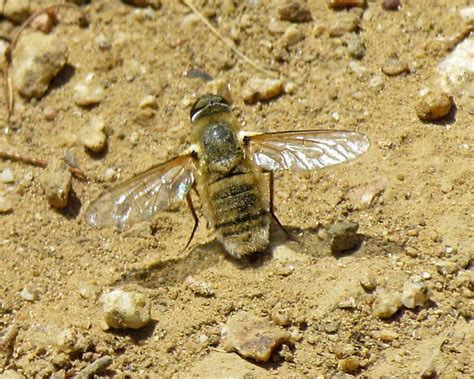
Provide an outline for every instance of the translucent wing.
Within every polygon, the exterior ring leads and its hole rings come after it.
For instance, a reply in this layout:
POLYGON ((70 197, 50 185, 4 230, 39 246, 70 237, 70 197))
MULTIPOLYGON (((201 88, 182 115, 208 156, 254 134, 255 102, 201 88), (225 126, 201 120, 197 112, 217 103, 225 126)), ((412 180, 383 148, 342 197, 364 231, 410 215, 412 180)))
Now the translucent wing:
POLYGON ((178 157, 148 170, 126 181, 114 188, 104 193, 90 205, 86 211, 85 216, 88 223, 99 228, 114 226, 120 229, 124 226, 150 219, 157 211, 169 209, 183 200, 194 182, 193 166, 193 155, 178 157))
POLYGON ((262 134, 243 138, 252 159, 256 165, 268 171, 288 170, 297 171, 313 170, 346 162, 354 159, 365 152, 370 145, 368 139, 364 134, 353 131, 313 130, 297 131, 262 134))

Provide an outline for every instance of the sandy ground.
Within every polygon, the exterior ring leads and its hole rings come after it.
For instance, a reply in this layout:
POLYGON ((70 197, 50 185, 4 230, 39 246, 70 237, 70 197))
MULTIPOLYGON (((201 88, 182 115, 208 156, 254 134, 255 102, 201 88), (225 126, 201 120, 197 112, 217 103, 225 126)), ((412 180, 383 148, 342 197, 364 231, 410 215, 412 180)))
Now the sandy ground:
MULTIPOLYGON (((329 32, 344 14, 328 8, 324 2, 308 2, 314 20, 299 24, 281 21, 281 32, 294 25, 305 38, 287 47, 280 31, 268 26, 272 18, 278 18, 279 2, 249 1, 242 2, 198 1, 194 2, 225 37, 233 38, 240 50, 295 88, 265 103, 245 104, 241 92, 251 77, 266 77, 237 57, 180 3, 165 0, 159 10, 143 10, 116 2, 95 1, 82 7, 89 13, 90 26, 79 28, 71 13, 62 11, 63 20, 50 32, 69 49, 68 64, 40 100, 27 102, 17 95, 15 111, 8 127, 5 98, 0 111, 1 141, 24 155, 45 159, 61 158, 67 148, 90 181, 74 180, 68 208, 58 212, 47 203, 40 181, 44 169, 6 160, 0 161, 0 170, 9 168, 15 177, 13 183, 0 183, 0 190, 12 205, 12 212, 0 215, 0 336, 4 336, 0 357, 0 370, 10 369, 29 377, 71 377, 102 356, 109 355, 114 362, 99 375, 114 377, 222 376, 231 369, 249 377, 415 377, 474 378, 472 355, 474 348, 474 255, 474 172, 473 90, 449 89, 456 107, 447 118, 432 123, 420 121, 414 109, 421 88, 439 90, 441 78, 436 66, 449 52, 429 48, 437 38, 455 36, 464 25, 458 11, 470 1, 403 1, 400 11, 384 11, 379 1, 370 1, 365 11, 349 10, 360 17, 360 32, 367 50, 361 61, 349 56, 346 36, 330 37, 329 32), (277 258, 265 253, 254 262, 237 262, 229 258, 202 221, 191 249, 182 251, 194 221, 184 205, 175 212, 161 213, 147 226, 124 232, 92 229, 80 216, 88 203, 116 183, 104 180, 114 168, 118 182, 182 152, 187 146, 190 104, 211 88, 200 79, 184 77, 184 71, 197 68, 228 84, 235 113, 247 130, 258 132, 324 128, 348 129, 363 132, 371 139, 371 149, 358 160, 345 165, 304 174, 286 173, 276 174, 276 213, 295 241, 288 242, 275 230, 272 245, 282 244, 290 253, 277 258), (292 344, 275 351, 270 361, 259 365, 233 354, 221 353, 220 330, 232 314, 243 309, 269 320, 275 308, 288 313, 292 344), (153 323, 138 331, 105 331, 97 295, 117 287, 146 294, 151 299, 153 323), (414 309, 403 307, 387 320, 374 315, 374 303, 416 281, 429 288, 429 300, 414 309), (323 229, 337 221, 358 221, 364 240, 360 248, 340 257, 330 253, 323 229), (107 151, 91 155, 75 138, 96 115, 105 120, 108 137, 107 151), (73 87, 93 72, 106 92, 98 105, 82 108, 73 101, 73 87), (380 70, 395 53, 409 71, 390 77, 380 70), (202 297, 184 284, 188 276, 212 286, 214 296, 202 297), (157 109, 140 109, 139 104, 148 95, 156 96, 157 109), (376 288, 368 291, 360 285, 372 277, 376 288), (360 200, 365 193, 371 203, 360 200)), ((12 34, 17 27, 5 18, 1 22, 2 34, 12 34)))

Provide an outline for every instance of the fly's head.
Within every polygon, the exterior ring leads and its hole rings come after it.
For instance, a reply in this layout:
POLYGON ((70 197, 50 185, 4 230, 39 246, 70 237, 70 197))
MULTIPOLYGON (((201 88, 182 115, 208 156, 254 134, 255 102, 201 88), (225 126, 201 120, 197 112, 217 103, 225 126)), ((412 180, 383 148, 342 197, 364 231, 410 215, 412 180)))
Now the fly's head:
POLYGON ((195 123, 200 120, 207 118, 212 115, 215 115, 221 113, 230 113, 231 109, 230 104, 223 97, 216 95, 211 94, 207 94, 207 95, 200 97, 194 104, 191 109, 190 114, 191 123, 195 123))

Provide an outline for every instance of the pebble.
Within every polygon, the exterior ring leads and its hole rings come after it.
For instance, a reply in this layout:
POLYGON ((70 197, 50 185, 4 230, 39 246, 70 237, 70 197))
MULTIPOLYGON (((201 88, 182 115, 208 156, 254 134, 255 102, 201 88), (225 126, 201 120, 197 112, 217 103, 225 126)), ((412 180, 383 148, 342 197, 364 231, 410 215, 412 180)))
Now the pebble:
POLYGON ((103 176, 105 181, 109 182, 113 182, 117 180, 118 176, 118 173, 116 169, 112 167, 108 167, 105 171, 103 176))
POLYGON ((56 19, 54 17, 47 13, 43 13, 33 19, 30 25, 32 29, 34 29, 43 33, 46 34, 50 33, 56 23, 56 19))
POLYGON ((285 31, 281 39, 282 42, 285 47, 289 47, 294 45, 304 39, 304 34, 298 27, 294 25, 290 25, 285 31))
POLYGON ((355 59, 361 60, 365 55, 366 53, 366 48, 362 37, 358 34, 353 33, 347 43, 349 55, 355 59))
POLYGON ((429 299, 431 291, 426 283, 420 282, 410 282, 405 283, 401 296, 401 302, 406 308, 413 309, 419 306, 424 306, 429 299))
POLYGON ((340 360, 338 363, 338 369, 343 372, 346 373, 353 374, 357 372, 361 365, 359 359, 355 357, 351 357, 340 360))
POLYGON ((226 324, 222 329, 221 334, 221 341, 223 349, 228 352, 235 351, 244 358, 249 358, 259 362, 267 362, 270 358, 273 351, 283 344, 287 343, 291 343, 291 337, 287 332, 264 318, 256 316, 248 312, 241 310, 229 318, 226 324))
POLYGON ((68 169, 67 165, 61 160, 55 158, 51 158, 46 168, 40 177, 40 181, 45 193, 47 199, 50 205, 56 208, 65 208, 68 203, 69 193, 72 186, 72 176, 68 169))
POLYGON ((0 214, 6 214, 12 212, 13 208, 13 204, 12 204, 11 200, 4 195, 0 193, 0 214))
POLYGON ((96 377, 96 374, 101 373, 99 372, 103 370, 112 364, 113 362, 112 358, 109 356, 103 356, 87 366, 82 370, 79 373, 75 378, 76 379, 87 379, 91 378, 96 377))
POLYGON ((283 93, 283 83, 281 80, 277 79, 252 78, 247 81, 242 91, 242 97, 245 102, 249 103, 253 103, 257 101, 268 100, 277 96, 283 93))
POLYGON ((329 8, 336 9, 344 8, 357 7, 365 8, 367 4, 365 0, 327 0, 327 4, 329 8))
POLYGON ((457 263, 450 261, 437 261, 436 264, 437 270, 441 275, 445 276, 454 274, 459 271, 460 267, 457 263))
POLYGON ((395 11, 399 10, 399 9, 401 5, 400 0, 383 0, 382 3, 382 7, 384 10, 395 11))
POLYGON ((12 68, 12 78, 14 86, 23 97, 30 98, 39 98, 44 95, 48 88, 50 82, 62 69, 67 62, 68 56, 68 47, 54 35, 46 35, 40 32, 33 32, 23 36, 20 40, 15 50, 12 68))
POLYGON ((357 234, 359 228, 359 224, 355 222, 340 222, 333 225, 328 229, 328 233, 330 237, 330 243, 331 251, 335 254, 339 254, 352 249, 356 247, 360 243, 362 239, 361 235, 357 234))
POLYGON ((415 109, 418 116, 420 120, 426 121, 430 121, 439 119, 448 115, 451 110, 453 104, 452 100, 445 92, 439 91, 428 90, 422 92, 417 101, 415 105, 415 109))
POLYGON ((98 81, 93 73, 89 73, 82 82, 76 84, 73 89, 73 100, 77 105, 82 106, 88 106, 95 105, 101 102, 104 96, 105 92, 104 88, 98 81))
POLYGON ((397 311, 401 308, 402 304, 399 293, 392 293, 380 292, 377 296, 373 304, 372 309, 373 315, 381 319, 387 319, 394 315, 397 311))
POLYGON ((98 299, 100 294, 100 290, 98 286, 96 284, 92 283, 85 282, 81 282, 79 285, 78 290, 81 297, 85 299, 92 300, 94 301, 98 299))
POLYGON ((293 316, 292 310, 288 307, 284 307, 279 303, 277 303, 273 308, 271 312, 271 318, 273 322, 277 325, 282 326, 287 326, 291 324, 292 314, 293 316))
POLYGON ((313 20, 310 9, 306 5, 296 1, 291 2, 283 5, 278 8, 278 15, 281 20, 298 23, 309 22, 313 20))
POLYGON ((0 174, 0 182, 7 183, 14 183, 15 179, 13 173, 10 168, 4 168, 0 174))
POLYGON ((359 28, 360 20, 359 16, 357 14, 348 12, 340 13, 334 16, 329 26, 329 37, 340 37, 347 33, 355 32, 359 28))
POLYGON ((375 290, 377 286, 377 281, 375 275, 370 271, 364 271, 361 276, 359 280, 359 282, 365 291, 366 291, 370 292, 375 290))
POLYGON ((25 376, 13 370, 6 370, 1 374, 0 375, 0 379, 25 379, 25 376))
POLYGON ((103 316, 106 324, 109 328, 122 329, 138 329, 147 325, 151 320, 151 304, 149 299, 144 294, 128 292, 120 289, 117 289, 101 296, 99 300, 102 306, 103 316))
POLYGON ((51 106, 46 106, 44 110, 43 111, 43 115, 46 121, 52 121, 56 118, 57 114, 57 112, 55 108, 51 106))
POLYGON ((205 85, 207 93, 210 93, 218 95, 226 99, 231 102, 232 101, 232 97, 230 89, 231 87, 228 81, 225 80, 221 78, 217 78, 206 83, 206 85, 205 85))
POLYGON ((211 297, 215 294, 211 284, 205 281, 197 279, 191 276, 188 276, 185 280, 185 286, 192 291, 195 295, 203 297, 211 297))
POLYGON ((409 73, 410 72, 408 64, 404 61, 400 60, 398 56, 394 55, 393 55, 387 59, 382 66, 382 72, 388 76, 397 76, 403 74, 409 73))
POLYGON ((140 102, 138 107, 141 109, 149 108, 152 109, 156 109, 158 108, 158 104, 156 100, 156 96, 152 95, 146 95, 140 102))
POLYGON ((25 0, 21 1, 15 0, 8 1, 3 1, 2 4, 1 14, 6 18, 16 23, 20 24, 24 22, 30 16, 33 11, 30 0, 25 0))
POLYGON ((398 334, 395 332, 391 330, 387 329, 381 329, 383 330, 373 332, 372 335, 375 339, 377 339, 383 342, 390 342, 398 338, 398 334))
POLYGON ((102 152, 106 148, 107 144, 107 135, 105 132, 105 122, 102 117, 98 116, 91 119, 90 123, 85 126, 81 132, 79 136, 79 142, 91 151, 97 153, 102 152))
POLYGON ((19 294, 21 298, 27 301, 31 302, 35 301, 39 299, 39 296, 37 291, 31 290, 28 288, 26 287, 22 289, 19 294))

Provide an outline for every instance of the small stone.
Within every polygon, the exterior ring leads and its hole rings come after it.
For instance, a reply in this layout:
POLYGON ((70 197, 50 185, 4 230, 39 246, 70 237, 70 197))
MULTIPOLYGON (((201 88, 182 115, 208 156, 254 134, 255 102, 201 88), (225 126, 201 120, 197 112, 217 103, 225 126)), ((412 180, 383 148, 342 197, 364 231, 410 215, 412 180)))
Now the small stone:
POLYGON ((7 183, 14 183, 15 179, 13 173, 10 168, 4 168, 0 174, 0 182, 7 183))
POLYGON ((274 246, 272 249, 272 253, 273 259, 280 262, 284 264, 300 262, 305 263, 310 259, 304 254, 299 254, 292 248, 290 243, 284 243, 274 246))
POLYGON ((43 114, 46 121, 52 121, 56 118, 57 114, 57 112, 55 108, 50 106, 46 106, 44 110, 43 109, 43 114))
POLYGON ((0 375, 0 379, 25 379, 25 376, 13 370, 6 370, 1 374, 0 375))
POLYGON ((294 94, 296 92, 297 86, 294 82, 287 82, 284 86, 284 92, 288 94, 294 94))
POLYGON ((56 21, 55 17, 47 13, 43 13, 34 18, 30 24, 31 28, 46 34, 50 33, 52 29, 55 25, 56 21))
POLYGON ((16 23, 20 24, 24 22, 33 12, 31 0, 17 0, 13 1, 6 1, 2 2, 1 12, 4 17, 16 23))
POLYGON ((401 5, 400 0, 383 0, 382 3, 382 8, 385 10, 392 11, 398 11, 401 5))
POLYGON ((351 37, 348 42, 348 52, 350 56, 356 59, 361 59, 365 56, 366 52, 366 50, 364 42, 362 37, 358 34, 353 33, 351 37))
POLYGON ((150 7, 156 10, 161 8, 161 0, 122 0, 122 2, 137 7, 150 7))
POLYGON ((96 284, 92 283, 85 282, 81 282, 78 289, 79 291, 80 296, 85 299, 92 300, 94 301, 98 299, 100 294, 100 290, 98 286, 96 284))
POLYGON ((410 72, 408 64, 404 61, 400 60, 398 56, 394 55, 393 54, 390 58, 385 61, 382 67, 382 72, 388 76, 397 76, 403 74, 409 73, 410 72))
POLYGON ((380 199, 385 191, 388 185, 388 181, 385 179, 383 179, 378 181, 370 183, 361 187, 356 188, 349 190, 348 196, 352 203, 363 209, 371 207, 378 203, 380 199))
POLYGON ((153 109, 157 109, 158 107, 157 101, 156 100, 156 96, 152 95, 147 95, 140 101, 139 106, 139 108, 142 109, 149 108, 153 109))
POLYGON ((356 302, 354 298, 355 297, 349 297, 346 299, 342 300, 338 302, 337 307, 341 309, 352 309, 356 308, 356 302))
POLYGON ((12 68, 12 79, 14 86, 23 97, 30 98, 39 98, 43 96, 47 90, 52 79, 60 72, 67 62, 68 56, 68 49, 65 43, 59 40, 57 36, 51 35, 46 35, 40 32, 33 32, 23 36, 20 40, 14 52, 12 68))
POLYGON ((221 341, 223 349, 228 352, 235 351, 244 358, 249 358, 259 362, 267 362, 270 358, 273 351, 285 343, 291 343, 291 338, 289 334, 279 327, 263 318, 254 315, 248 312, 242 310, 230 317, 226 324, 222 329, 221 336, 221 341))
POLYGON ((286 326, 290 325, 292 317, 292 311, 291 309, 287 307, 283 307, 280 303, 277 303, 273 308, 271 312, 271 318, 273 322, 277 325, 282 326, 286 326))
POLYGON ((84 127, 79 136, 79 142, 92 152, 98 153, 102 151, 106 148, 107 144, 107 136, 105 132, 105 121, 100 117, 94 117, 89 124, 84 127))
POLYGON ((12 203, 6 196, 0 193, 0 214, 6 214, 12 212, 13 208, 13 204, 12 203))
POLYGON ((329 334, 333 334, 337 332, 339 330, 340 326, 340 321, 330 321, 324 325, 324 331, 329 334))
POLYGON ((391 342, 396 339, 398 338, 398 334, 395 332, 391 330, 387 329, 381 329, 383 330, 373 332, 373 337, 383 342, 391 342))
POLYGON ((377 286, 377 282, 374 274, 370 271, 364 271, 361 276, 359 280, 359 282, 365 291, 366 291, 370 292, 375 290, 377 286))
POLYGON ((230 85, 229 82, 223 79, 219 78, 217 78, 206 83, 206 92, 218 95, 228 100, 229 101, 231 101, 232 97, 230 89, 230 85))
POLYGON ((39 295, 37 291, 29 289, 29 288, 26 287, 22 289, 22 290, 19 294, 21 298, 27 301, 31 302, 35 301, 39 299, 39 295))
POLYGON ((440 261, 436 262, 437 271, 444 276, 451 275, 456 273, 460 270, 460 266, 455 262, 449 261, 440 261))
POLYGON ((435 91, 429 90, 421 94, 415 105, 415 109, 418 116, 421 120, 426 121, 430 121, 439 119, 448 115, 451 110, 453 104, 451 99, 446 93, 439 91, 435 91))
POLYGON ((327 4, 329 8, 335 9, 346 8, 356 7, 365 8, 367 4, 365 0, 327 0, 327 4))
POLYGON ((196 27, 201 21, 198 15, 194 13, 190 13, 185 15, 181 21, 181 29, 190 31, 196 28, 196 27))
POLYGON ((374 316, 383 319, 387 319, 391 317, 401 308, 402 304, 399 293, 390 293, 380 292, 374 302, 372 311, 374 316))
POLYGON ((118 176, 117 170, 116 169, 112 167, 108 167, 105 171, 104 176, 104 180, 108 182, 113 182, 117 180, 118 176))
POLYGON ((253 103, 257 101, 268 100, 277 96, 283 93, 283 83, 281 80, 277 79, 252 78, 246 83, 242 92, 242 96, 244 101, 248 103, 253 103))
POLYGON ((82 106, 89 106, 98 104, 103 99, 105 91, 102 85, 97 81, 96 77, 93 73, 89 73, 82 82, 75 85, 73 89, 73 100, 77 105, 82 106))
POLYGON ((192 291, 195 295, 205 297, 211 297, 215 295, 214 291, 212 287, 208 282, 201 280, 195 278, 191 276, 188 276, 185 280, 185 286, 192 291))
POLYGON ((349 12, 345 12, 343 13, 339 13, 333 17, 330 23, 329 28, 329 37, 340 37, 347 33, 355 32, 359 28, 360 20, 359 16, 357 14, 349 12))
POLYGON ((330 243, 331 251, 335 254, 339 254, 345 252, 354 248, 360 243, 362 239, 361 235, 357 234, 359 224, 355 222, 340 222, 333 225, 328 229, 328 233, 330 237, 330 243))
POLYGON ((282 44, 286 47, 293 46, 305 38, 304 33, 294 25, 290 25, 286 30, 281 38, 282 44))
POLYGON ((354 357, 351 357, 340 360, 338 363, 338 369, 343 372, 345 373, 352 374, 356 373, 357 371, 360 367, 360 362, 358 358, 354 357))
POLYGON ((407 282, 404 286, 401 296, 401 300, 403 304, 406 308, 413 309, 419 306, 423 306, 429 300, 430 294, 430 290, 426 283, 420 282, 407 282))
POLYGON ((119 329, 138 329, 147 325, 151 320, 151 304, 148 298, 144 295, 140 293, 133 293, 124 291, 120 289, 116 289, 100 297, 100 302, 102 306, 103 317, 108 327, 119 329))
POLYGON ((41 174, 40 181, 45 193, 47 199, 50 205, 56 208, 65 208, 68 203, 69 195, 72 185, 72 176, 68 169, 67 165, 62 160, 54 159, 50 160, 45 171, 41 174))
POLYGON ((291 2, 283 5, 278 8, 278 15, 281 20, 299 23, 312 21, 312 17, 311 12, 306 5, 300 3, 296 1, 291 1, 291 2))

